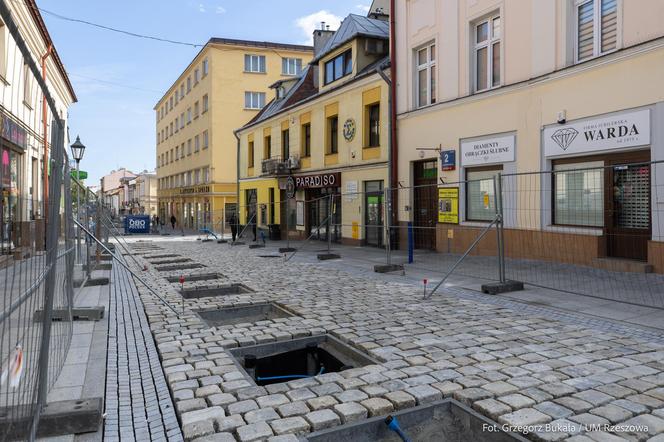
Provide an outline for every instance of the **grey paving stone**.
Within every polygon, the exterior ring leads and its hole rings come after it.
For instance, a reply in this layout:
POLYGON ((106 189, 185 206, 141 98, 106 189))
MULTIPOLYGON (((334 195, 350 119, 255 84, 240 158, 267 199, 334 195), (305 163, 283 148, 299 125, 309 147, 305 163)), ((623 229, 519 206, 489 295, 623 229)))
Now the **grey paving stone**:
POLYGON ((256 423, 240 427, 237 430, 238 440, 242 442, 249 442, 260 441, 268 438, 273 435, 271 427, 265 422, 256 423))
POLYGON ((306 402, 309 407, 312 411, 315 411, 323 409, 331 408, 339 402, 333 397, 328 395, 329 396, 323 396, 315 398, 309 399, 306 402))
POLYGON ((263 409, 253 410, 248 412, 244 414, 245 421, 249 424, 260 422, 268 422, 280 418, 279 414, 272 408, 261 408, 263 409))
POLYGON ((284 418, 301 415, 305 415, 311 411, 305 402, 301 401, 285 404, 277 408, 278 413, 284 418))
POLYGON ((359 404, 354 402, 339 404, 334 406, 334 411, 341 417, 341 422, 345 424, 355 422, 364 419, 368 416, 368 412, 366 408, 359 404))
POLYGON ((503 403, 491 398, 488 399, 480 400, 473 403, 472 407, 476 410, 494 420, 496 420, 500 416, 511 412, 512 410, 507 404, 503 403))
POLYGON ((306 433, 309 431, 310 427, 309 423, 303 418, 298 416, 299 417, 292 417, 275 420, 269 423, 273 430, 276 435, 290 434, 301 435, 306 433))
POLYGON ((334 411, 327 409, 323 410, 315 411, 309 413, 305 415, 305 419, 309 422, 313 431, 317 431, 335 426, 340 424, 340 418, 334 411))
POLYGON ((515 426, 517 427, 548 423, 552 420, 551 417, 533 408, 524 408, 511 413, 504 414, 498 418, 498 422, 511 426, 515 426))
POLYGON ((371 398, 365 400, 360 403, 363 407, 367 409, 370 417, 385 415, 393 411, 394 407, 392 403, 386 399, 378 398, 371 398))
POLYGON ((404 391, 392 391, 394 392, 389 392, 384 395, 385 399, 391 402, 395 410, 399 410, 407 408, 414 407, 417 401, 413 396, 409 394, 404 391))

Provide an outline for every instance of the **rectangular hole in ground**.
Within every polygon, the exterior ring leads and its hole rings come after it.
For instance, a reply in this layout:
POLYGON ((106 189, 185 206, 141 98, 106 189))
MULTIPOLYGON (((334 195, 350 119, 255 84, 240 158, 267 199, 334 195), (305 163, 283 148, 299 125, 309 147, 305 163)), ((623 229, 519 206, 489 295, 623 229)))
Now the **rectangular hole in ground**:
POLYGON ((186 299, 194 299, 199 298, 223 296, 253 293, 254 291, 245 285, 238 283, 231 283, 222 285, 208 286, 194 287, 180 290, 181 295, 186 299))
MULTIPOLYGON (((481 415, 463 404, 452 399, 445 399, 434 403, 406 409, 392 414, 392 417, 396 418, 400 428, 409 440, 421 442, 476 442, 480 441, 493 442, 527 442, 525 438, 517 434, 503 431, 501 425, 481 415)), ((309 434, 306 439, 309 442, 334 442, 350 440, 357 442, 399 442, 403 440, 394 431, 390 430, 386 422, 386 416, 381 416, 309 434)))
MULTIPOLYGON (((183 275, 186 282, 203 281, 209 280, 224 279, 227 277, 219 273, 203 273, 205 274, 183 275)), ((175 283, 180 281, 180 276, 170 276, 165 279, 169 282, 175 283)))
POLYGON ((143 257, 146 259, 153 259, 172 258, 180 258, 181 256, 182 255, 174 254, 162 254, 158 255, 148 255, 143 257))
POLYGON ((155 267, 156 270, 160 272, 170 271, 185 270, 204 268, 205 266, 201 264, 197 263, 193 263, 189 264, 185 264, 169 265, 155 267))
POLYGON ((178 258, 171 258, 152 260, 148 260, 149 263, 155 265, 177 264, 184 263, 188 263, 193 261, 189 258, 185 258, 182 257, 178 258))
POLYGON ((311 337, 270 343, 230 350, 248 376, 258 385, 266 385, 291 381, 297 379, 311 377, 325 373, 338 372, 353 368, 380 363, 368 355, 346 344, 330 335, 321 335, 311 337))
POLYGON ((202 310, 197 312, 200 317, 208 326, 213 327, 229 325, 234 325, 242 323, 254 323, 259 321, 290 317, 294 315, 286 310, 272 303, 261 303, 252 305, 236 307, 231 307, 209 310, 202 310))

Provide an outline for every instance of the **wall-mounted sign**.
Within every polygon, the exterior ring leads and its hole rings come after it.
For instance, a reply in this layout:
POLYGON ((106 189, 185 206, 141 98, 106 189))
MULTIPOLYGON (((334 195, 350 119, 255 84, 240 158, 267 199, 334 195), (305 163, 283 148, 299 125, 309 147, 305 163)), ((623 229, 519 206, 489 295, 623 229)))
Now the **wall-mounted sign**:
POLYGON ((146 215, 141 216, 126 216, 124 228, 125 228, 125 233, 132 234, 146 234, 150 233, 150 217, 146 215))
POLYGON ((345 193, 346 201, 353 201, 358 198, 358 181, 348 180, 350 181, 346 181, 345 189, 345 193))
POLYGON ((289 200, 290 199, 294 198, 295 194, 295 181, 292 176, 288 176, 286 180, 286 196, 289 200))
MULTIPOLYGON (((88 173, 85 171, 80 171, 78 174, 78 180, 84 180, 88 178, 88 173)), ((77 178, 77 172, 76 170, 72 170, 71 173, 72 178, 77 178)))
POLYGON ((545 157, 575 154, 595 151, 615 149, 646 145, 650 144, 650 110, 645 110, 617 114, 612 116, 587 120, 564 125, 554 125, 543 129, 543 138, 545 157))
POLYGON ((209 193, 210 191, 210 186, 197 186, 199 187, 186 188, 180 189, 180 194, 186 194, 205 193, 209 193))
POLYGON ((297 176, 294 177, 297 190, 298 189, 316 188, 333 187, 341 187, 341 174, 337 172, 335 173, 328 173, 315 175, 297 176))
POLYGON ((457 151, 453 150, 440 151, 441 169, 443 171, 451 171, 456 169, 456 152, 457 151))
POLYGON ((349 142, 353 140, 356 132, 356 124, 354 119, 350 118, 348 118, 345 122, 343 128, 343 135, 345 140, 349 142))
POLYGON ((7 115, 3 115, 0 121, 2 125, 1 133, 3 138, 24 149, 27 147, 27 131, 16 122, 7 115))
POLYGON ((450 187, 448 188, 438 188, 438 223, 459 224, 459 187, 450 187))
POLYGON ((461 141, 461 165, 468 166, 512 162, 515 160, 515 135, 500 136, 484 138, 471 141, 461 141))

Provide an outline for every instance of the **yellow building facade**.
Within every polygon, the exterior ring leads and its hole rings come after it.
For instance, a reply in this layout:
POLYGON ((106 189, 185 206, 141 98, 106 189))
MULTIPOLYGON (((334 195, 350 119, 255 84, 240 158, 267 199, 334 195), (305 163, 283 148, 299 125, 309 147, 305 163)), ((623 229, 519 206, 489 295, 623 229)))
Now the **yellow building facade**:
POLYGON ((313 45, 321 48, 299 79, 273 85, 275 97, 256 118, 237 131, 240 138, 240 224, 256 226, 258 231, 272 231, 272 239, 303 239, 309 237, 323 241, 328 240, 328 223, 332 241, 353 244, 383 245, 383 191, 388 178, 388 86, 376 70, 387 67, 387 34, 387 22, 350 15, 338 31, 327 36, 327 43, 313 45), (359 36, 353 30, 359 25, 372 30, 373 34, 359 36), (377 46, 386 50, 366 51, 367 46, 373 48, 377 46), (333 71, 336 59, 341 71, 333 71))
POLYGON ((230 213, 236 210, 237 180, 237 141, 232 131, 253 118, 266 103, 269 86, 277 81, 296 77, 313 56, 313 49, 308 46, 212 38, 177 79, 156 105, 156 157, 158 185, 159 215, 165 222, 173 215, 180 226, 195 229, 208 228, 216 232, 226 227, 230 213))

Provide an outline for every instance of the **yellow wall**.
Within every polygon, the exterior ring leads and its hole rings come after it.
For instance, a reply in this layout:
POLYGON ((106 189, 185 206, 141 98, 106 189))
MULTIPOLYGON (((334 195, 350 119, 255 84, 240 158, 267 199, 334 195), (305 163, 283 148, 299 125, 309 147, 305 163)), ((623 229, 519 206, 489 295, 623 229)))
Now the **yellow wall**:
POLYGON ((269 191, 270 187, 274 189, 274 211, 274 217, 276 225, 280 223, 280 191, 277 179, 271 178, 269 179, 260 179, 240 182, 240 223, 244 225, 247 221, 247 203, 244 190, 253 189, 257 190, 257 219, 259 227, 267 227, 260 218, 260 204, 267 204, 267 222, 270 218, 269 191))

